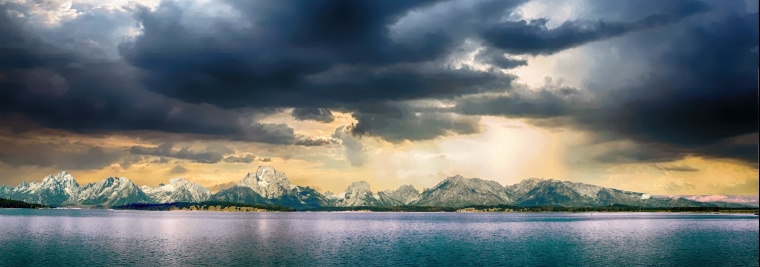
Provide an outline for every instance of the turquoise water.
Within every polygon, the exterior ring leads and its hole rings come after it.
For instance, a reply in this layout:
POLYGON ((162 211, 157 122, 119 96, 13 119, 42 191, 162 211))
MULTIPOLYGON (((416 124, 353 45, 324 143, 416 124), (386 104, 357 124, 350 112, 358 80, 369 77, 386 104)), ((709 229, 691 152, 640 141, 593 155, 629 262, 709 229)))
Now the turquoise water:
POLYGON ((460 266, 758 266, 758 217, 753 215, 681 214, 655 213, 313 213, 256 213, 166 212, 90 210, 0 210, 0 266, 100 266, 104 265, 153 266, 177 265, 182 266, 333 266, 337 265, 384 266, 454 265, 460 266))

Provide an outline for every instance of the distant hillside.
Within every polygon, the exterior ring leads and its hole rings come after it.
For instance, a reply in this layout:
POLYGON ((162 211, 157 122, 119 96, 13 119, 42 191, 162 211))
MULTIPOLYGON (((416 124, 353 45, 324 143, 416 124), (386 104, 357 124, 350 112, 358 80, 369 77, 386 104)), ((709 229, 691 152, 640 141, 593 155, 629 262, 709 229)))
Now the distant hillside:
POLYGON ((27 203, 22 201, 12 200, 1 198, 0 199, 0 208, 49 208, 49 206, 44 205, 27 203))

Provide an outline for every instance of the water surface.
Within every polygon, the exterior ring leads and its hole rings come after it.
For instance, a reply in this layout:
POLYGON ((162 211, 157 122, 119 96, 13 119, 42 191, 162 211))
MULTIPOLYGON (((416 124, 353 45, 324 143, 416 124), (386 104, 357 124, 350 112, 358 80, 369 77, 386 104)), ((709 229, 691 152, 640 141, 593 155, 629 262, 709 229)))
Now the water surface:
POLYGON ((266 266, 273 265, 304 266, 358 265, 405 266, 428 265, 533 266, 758 266, 758 217, 753 215, 646 213, 324 213, 320 212, 270 213, 172 212, 92 210, 40 210, 0 209, 0 266, 121 265, 155 266, 176 265, 266 266))

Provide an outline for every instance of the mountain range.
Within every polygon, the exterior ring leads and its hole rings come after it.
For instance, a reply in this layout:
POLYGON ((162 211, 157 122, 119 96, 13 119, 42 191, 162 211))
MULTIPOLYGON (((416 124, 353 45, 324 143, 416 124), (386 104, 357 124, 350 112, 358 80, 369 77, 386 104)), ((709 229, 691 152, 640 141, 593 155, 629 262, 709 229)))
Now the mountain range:
POLYGON ((646 207, 694 207, 731 206, 735 204, 725 203, 698 202, 681 198, 654 198, 647 194, 613 189, 587 184, 549 179, 530 178, 509 186, 504 186, 494 181, 463 177, 458 175, 446 178, 434 187, 419 191, 410 185, 404 185, 395 190, 372 192, 369 182, 357 181, 349 185, 344 192, 337 194, 329 192, 321 193, 310 187, 297 186, 290 183, 285 173, 268 166, 260 166, 255 173, 249 173, 234 186, 213 193, 205 187, 182 178, 171 179, 168 184, 161 184, 157 187, 144 186, 138 187, 129 179, 122 177, 110 177, 99 182, 80 185, 69 172, 63 172, 45 177, 41 183, 22 183, 16 187, 0 186, 0 198, 10 199, 53 206, 94 206, 107 207, 137 203, 158 203, 181 202, 222 201, 251 204, 274 205, 302 209, 326 207, 378 207, 403 206, 460 207, 479 205, 593 207, 619 205, 646 207))

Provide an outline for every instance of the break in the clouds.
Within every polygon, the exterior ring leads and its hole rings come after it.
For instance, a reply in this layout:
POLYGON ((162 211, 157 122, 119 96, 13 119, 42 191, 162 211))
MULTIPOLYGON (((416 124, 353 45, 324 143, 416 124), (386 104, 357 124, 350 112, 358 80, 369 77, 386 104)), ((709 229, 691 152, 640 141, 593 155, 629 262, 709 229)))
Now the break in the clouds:
MULTIPOLYGON (((476 136, 491 128, 484 116, 521 120, 538 127, 554 130, 570 129, 592 136, 589 146, 605 146, 587 159, 599 164, 666 163, 690 157, 736 160, 757 167, 758 100, 757 85, 758 12, 754 1, 609 1, 587 0, 562 3, 572 11, 565 14, 550 7, 558 3, 538 1, 550 6, 536 14, 536 2, 483 0, 339 1, 174 1, 0 0, 0 126, 5 137, 0 161, 10 166, 100 168, 116 163, 124 169, 144 161, 165 165, 173 158, 199 163, 252 163, 256 157, 218 148, 174 147, 175 140, 256 143, 272 151, 322 151, 331 158, 343 158, 352 167, 364 166, 377 142, 400 146, 463 136, 476 136), (120 144, 118 149, 91 146, 55 153, 35 158, 30 151, 52 149, 49 144, 16 141, 31 133, 38 135, 126 136, 145 138, 155 145, 120 144), (525 84, 526 76, 573 76, 574 83, 548 82, 544 85, 525 84), (560 61, 561 57, 594 60, 550 69, 542 67, 543 61, 560 61), (287 113, 287 119, 273 120, 278 114, 287 113)), ((663 167, 675 172, 698 172, 676 167, 663 167)))

